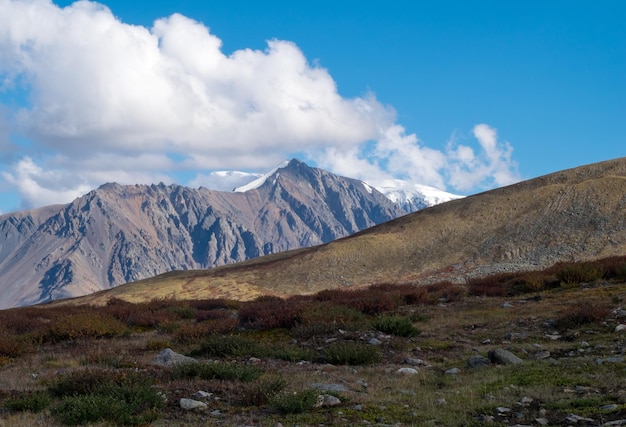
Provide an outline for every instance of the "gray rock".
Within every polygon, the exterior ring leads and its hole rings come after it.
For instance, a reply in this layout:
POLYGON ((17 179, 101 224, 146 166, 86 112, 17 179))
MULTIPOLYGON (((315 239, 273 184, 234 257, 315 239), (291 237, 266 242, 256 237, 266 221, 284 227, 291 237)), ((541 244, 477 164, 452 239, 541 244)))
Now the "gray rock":
POLYGON ((326 394, 322 396, 323 398, 321 404, 322 407, 329 407, 336 406, 341 404, 341 400, 335 396, 326 394))
POLYGON ((584 417, 577 415, 573 414, 569 414, 566 418, 566 421, 572 423, 577 423, 581 422, 588 423, 595 423, 595 420, 590 418, 584 417))
POLYGON ((418 372, 416 369, 412 368, 408 368, 404 367, 406 368, 401 368, 396 371, 396 374, 403 375, 414 375, 418 373, 418 372))
POLYGON ((379 339, 371 337, 367 342, 367 343, 371 345, 375 345, 377 346, 382 344, 382 340, 381 342, 379 339))
POLYGON ((491 362, 502 365, 514 365, 523 363, 521 359, 509 351, 501 348, 493 350, 489 351, 488 356, 491 362))
POLYGON ((424 364, 424 362, 422 359, 412 358, 406 358, 404 361, 404 363, 414 366, 419 366, 424 364))
POLYGON ((311 383, 310 387, 317 390, 333 392, 345 392, 350 390, 347 387, 342 384, 335 384, 315 383, 311 383))
POLYGON ((460 373, 461 372, 460 369, 455 367, 456 368, 451 368, 445 371, 444 374, 449 375, 456 375, 460 373))
POLYGON ((182 409, 187 410, 205 410, 209 407, 206 403, 191 399, 185 398, 181 398, 179 404, 182 409))
POLYGON ((197 363, 196 359, 176 353, 169 348, 166 348, 157 355, 153 361, 153 365, 168 367, 185 364, 197 363))
POLYGON ((490 359, 483 356, 477 355, 479 356, 473 356, 469 358, 467 362, 467 366, 470 368, 481 368, 488 367, 492 364, 491 363, 490 359))
POLYGON ((601 365, 604 363, 621 363, 625 361, 625 358, 622 356, 614 356, 606 358, 603 359, 599 358, 595 360, 596 364, 601 365))
POLYGON ((539 417, 541 418, 536 418, 535 421, 538 424, 542 426, 546 426, 549 425, 549 421, 548 419, 544 417, 539 417))
POLYGON ((213 394, 208 392, 202 391, 198 391, 191 396, 195 399, 207 399, 211 397, 212 395, 213 394))
POLYGON ((624 324, 618 324, 615 328, 615 332, 622 332, 626 330, 626 325, 624 324))
POLYGON ((542 360, 547 359, 551 357, 551 353, 547 350, 540 350, 533 354, 533 359, 538 360, 542 360))

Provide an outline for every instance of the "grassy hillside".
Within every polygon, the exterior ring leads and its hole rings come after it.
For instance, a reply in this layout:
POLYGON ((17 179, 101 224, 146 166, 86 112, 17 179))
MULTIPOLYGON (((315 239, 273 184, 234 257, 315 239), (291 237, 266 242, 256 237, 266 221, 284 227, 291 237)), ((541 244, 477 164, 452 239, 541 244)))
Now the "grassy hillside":
POLYGON ((384 283, 432 283, 444 280, 463 283, 470 279, 503 273, 546 268, 558 262, 587 261, 626 254, 626 197, 626 157, 560 172, 440 205, 411 214, 324 245, 282 253, 245 262, 203 271, 173 272, 94 294, 74 301, 78 303, 103 304, 112 297, 134 302, 146 301, 154 297, 174 297, 178 299, 196 299, 219 298, 250 300, 262 295, 290 296, 315 293, 325 289, 354 288, 384 283))
POLYGON ((354 425, 541 425, 596 425, 626 419, 626 364, 624 357, 626 282, 626 257, 616 257, 596 262, 559 264, 546 270, 492 275, 460 285, 444 281, 425 286, 382 284, 348 291, 332 290, 284 299, 266 296, 245 302, 223 299, 180 300, 166 296, 135 304, 114 298, 104 305, 50 305, 0 311, 0 426, 114 425, 197 426, 354 425), (152 360, 166 347, 196 359, 196 363, 175 367, 155 366, 152 360), (469 367, 495 350, 507 350, 522 360, 518 365, 489 360, 485 367, 469 367), (208 404, 205 409, 183 410, 179 405, 184 397, 208 404), (198 390, 208 394, 193 398, 198 390))

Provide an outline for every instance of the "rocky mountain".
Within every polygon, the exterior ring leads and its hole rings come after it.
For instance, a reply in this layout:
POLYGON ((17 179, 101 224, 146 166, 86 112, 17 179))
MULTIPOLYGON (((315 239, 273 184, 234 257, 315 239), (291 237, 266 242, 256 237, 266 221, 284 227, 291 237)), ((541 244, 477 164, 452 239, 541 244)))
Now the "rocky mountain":
POLYGON ((210 270, 172 273, 121 286, 111 290, 86 297, 82 302, 102 303, 113 296, 134 301, 145 300, 155 295, 182 298, 220 298, 249 299, 261 295, 288 295, 312 293, 325 289, 357 287, 380 283, 388 284, 401 283, 425 284, 443 280, 464 283, 467 279, 501 273, 540 270, 561 262, 584 261, 626 255, 626 157, 567 170, 442 204, 407 215, 324 245, 280 253, 210 270))
POLYGON ((390 220, 404 214, 403 210, 379 192, 360 181, 338 176, 320 169, 312 168, 297 160, 292 160, 246 191, 222 192, 201 188, 193 189, 176 185, 144 185, 124 186, 112 183, 104 185, 67 205, 55 206, 0 216, 0 308, 32 304, 62 298, 83 295, 174 270, 205 269, 291 249, 322 244, 390 220))

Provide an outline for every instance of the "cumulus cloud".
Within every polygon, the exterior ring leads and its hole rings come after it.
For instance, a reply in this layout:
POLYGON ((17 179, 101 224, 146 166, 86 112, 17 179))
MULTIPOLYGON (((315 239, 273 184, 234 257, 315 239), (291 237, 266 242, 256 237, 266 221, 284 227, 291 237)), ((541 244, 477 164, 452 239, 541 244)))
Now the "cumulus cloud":
POLYGON ((449 142, 447 149, 447 159, 446 174, 449 179, 449 185, 460 191, 466 191, 476 188, 491 188, 511 184, 520 180, 516 162, 511 159, 513 150, 509 142, 498 142, 496 129, 486 124, 479 124, 473 127, 473 134, 478 142, 480 149, 477 153, 471 146, 461 145, 453 141, 449 142))
POLYGON ((24 205, 27 206, 37 206, 57 204, 61 201, 71 200, 91 190, 89 186, 85 184, 77 183, 73 180, 71 175, 62 171, 45 171, 36 165, 31 158, 25 157, 16 164, 12 173, 3 173, 6 180, 16 186, 22 196, 24 205))
MULTIPOLYGON (((481 183, 490 180, 497 184, 513 178, 510 146, 499 144, 487 125, 479 125, 473 130, 480 147, 478 152, 466 146, 451 147, 447 152, 428 148, 396 122, 395 110, 380 103, 372 93, 352 98, 341 97, 328 70, 309 62, 296 43, 270 39, 265 50, 241 49, 227 55, 222 52, 222 41, 203 24, 179 14, 156 20, 151 28, 126 24, 117 19, 105 5, 82 0, 62 9, 48 0, 0 0, 0 104, 2 92, 15 90, 27 92, 27 100, 16 109, 1 109, 11 130, 30 144, 13 144, 16 155, 11 163, 6 162, 2 176, 21 192, 25 207, 65 201, 107 181, 126 183, 171 182, 178 171, 196 175, 191 184, 231 185, 235 178, 209 172, 216 169, 267 170, 296 153, 303 153, 315 163, 345 175, 367 178, 400 177, 439 187, 468 188, 468 183, 481 183)), ((4 134, 0 128, 0 146, 4 134)))

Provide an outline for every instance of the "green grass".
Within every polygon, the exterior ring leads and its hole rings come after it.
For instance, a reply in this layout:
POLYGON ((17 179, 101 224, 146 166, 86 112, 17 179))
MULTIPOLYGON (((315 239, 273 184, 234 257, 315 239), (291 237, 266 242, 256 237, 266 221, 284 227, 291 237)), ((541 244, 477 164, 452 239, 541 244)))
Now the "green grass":
MULTIPOLYGON (((552 425, 562 424, 570 412, 606 422, 623 418, 626 402, 623 383, 626 378, 626 362, 595 362, 620 354, 626 343, 626 335, 614 332, 615 325, 626 322, 614 313, 626 300, 626 283, 617 282, 623 259, 602 263, 603 281, 563 286, 536 286, 540 291, 511 297, 510 291, 521 292, 517 276, 504 275, 473 283, 479 296, 467 295, 459 285, 442 283, 427 287, 382 285, 346 292, 336 291, 284 300, 265 298, 250 305, 228 301, 183 301, 160 299, 138 304, 115 301, 104 307, 45 307, 0 311, 0 425, 212 425, 313 425, 480 425, 481 416, 497 416, 496 407, 511 407, 523 415, 514 422, 532 425, 542 409, 552 425), (471 355, 484 354, 498 347, 507 348, 524 360, 522 365, 469 369, 466 364, 471 355), (190 397, 198 390, 210 391, 209 409, 221 411, 214 419, 208 413, 184 412, 178 406, 179 398, 190 397), (198 363, 171 368, 152 366, 153 357, 165 347, 196 358, 198 363), (318 395, 326 393, 311 387, 312 382, 344 386, 338 407, 317 407, 318 395), (415 375, 395 374, 410 359, 422 359, 415 375), (532 356, 540 349, 550 351, 553 359, 535 361, 532 356), (502 296, 486 296, 491 286, 501 287, 502 296), (372 335, 383 341, 377 346, 366 344, 372 335), (548 339, 547 334, 557 331, 563 335, 559 340, 548 339), (534 400, 528 407, 518 404, 524 396, 534 400), (528 334, 525 339, 503 338, 516 333, 528 334), (461 368, 457 375, 444 374, 451 367, 461 368), (247 309, 246 318, 238 318, 240 308, 247 309), (504 301, 513 303, 513 308, 502 308, 504 301), (601 409, 608 404, 617 405, 614 410, 601 409)), ((551 283, 559 268, 533 273, 543 284, 551 283)))

